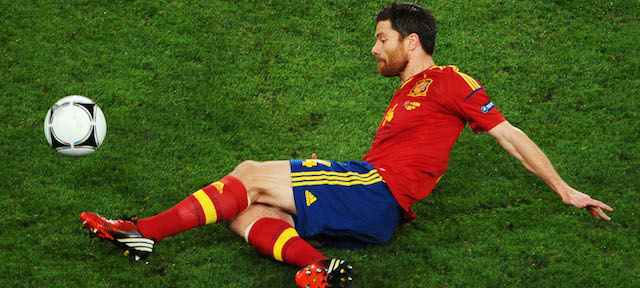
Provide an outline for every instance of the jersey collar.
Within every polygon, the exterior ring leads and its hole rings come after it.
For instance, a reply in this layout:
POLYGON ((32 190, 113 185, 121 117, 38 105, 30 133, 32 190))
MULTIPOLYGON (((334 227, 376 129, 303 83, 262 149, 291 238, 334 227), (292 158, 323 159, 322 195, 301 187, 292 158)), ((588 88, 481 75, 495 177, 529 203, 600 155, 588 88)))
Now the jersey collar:
POLYGON ((425 70, 411 77, 402 84, 400 88, 401 89, 407 84, 412 81, 420 75, 423 75, 423 77, 426 77, 426 72, 433 69, 439 68, 441 66, 434 65, 432 66, 431 66, 425 70))

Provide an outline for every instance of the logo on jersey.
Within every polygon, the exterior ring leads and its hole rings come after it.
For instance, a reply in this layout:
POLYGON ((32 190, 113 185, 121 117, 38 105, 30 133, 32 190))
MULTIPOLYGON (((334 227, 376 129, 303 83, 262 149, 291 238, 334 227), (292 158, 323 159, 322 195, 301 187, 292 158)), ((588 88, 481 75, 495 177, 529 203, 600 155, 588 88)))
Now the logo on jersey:
POLYGON ((432 79, 425 79, 417 82, 408 95, 409 96, 415 97, 419 97, 426 96, 428 89, 430 85, 433 81, 432 79))
POLYGON ((415 109, 421 106, 421 103, 417 102, 407 101, 405 101, 403 105, 407 111, 410 111, 415 109))
POLYGON ((392 120, 394 116, 394 112, 398 104, 397 103, 394 107, 387 112, 383 120, 382 126, 385 126, 386 123, 391 121, 392 120))
POLYGON ((317 197, 315 197, 312 193, 307 190, 305 190, 306 205, 309 207, 310 206, 316 201, 317 201, 317 197))
POLYGON ((489 111, 495 107, 493 103, 490 100, 489 102, 481 107, 481 112, 484 114, 488 113, 489 111))

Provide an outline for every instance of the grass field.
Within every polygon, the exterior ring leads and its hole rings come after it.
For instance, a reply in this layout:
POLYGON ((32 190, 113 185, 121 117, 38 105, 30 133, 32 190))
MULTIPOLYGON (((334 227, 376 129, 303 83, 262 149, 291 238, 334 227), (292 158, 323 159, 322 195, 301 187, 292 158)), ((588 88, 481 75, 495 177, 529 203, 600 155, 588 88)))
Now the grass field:
MULTIPOLYGON (((223 225, 209 225, 161 241, 147 263, 132 263, 110 244, 91 241, 77 219, 81 211, 94 211, 113 218, 125 214, 147 217, 166 210, 196 190, 229 173, 240 161, 305 158, 315 152, 322 158, 344 161, 361 159, 368 149, 376 128, 399 81, 379 76, 371 52, 375 27, 373 17, 389 1, 16 1, 0 0, 0 287, 293 287, 295 268, 259 256, 223 225), (104 144, 95 154, 81 158, 63 157, 48 147, 41 127, 48 108, 61 96, 81 94, 95 100, 105 112, 109 130, 104 144)), ((353 287, 640 287, 640 103, 640 3, 636 1, 474 1, 418 1, 433 9, 440 24, 434 59, 440 65, 455 65, 484 84, 493 101, 511 123, 525 131, 545 152, 568 183, 615 208, 610 223, 594 221, 587 212, 565 206, 554 193, 507 154, 487 133, 474 135, 467 127, 453 149, 449 170, 430 198, 414 206, 419 218, 397 230, 389 244, 360 250, 322 249, 327 256, 353 260, 358 274, 353 287)))

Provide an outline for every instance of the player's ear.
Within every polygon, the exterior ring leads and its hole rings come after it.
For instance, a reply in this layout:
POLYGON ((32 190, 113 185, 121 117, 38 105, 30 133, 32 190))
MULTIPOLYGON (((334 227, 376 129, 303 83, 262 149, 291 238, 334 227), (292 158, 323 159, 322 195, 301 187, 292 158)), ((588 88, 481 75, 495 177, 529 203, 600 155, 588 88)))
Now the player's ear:
POLYGON ((421 47, 421 45, 419 37, 416 33, 411 33, 405 37, 405 43, 407 50, 412 51, 416 49, 417 48, 421 47))

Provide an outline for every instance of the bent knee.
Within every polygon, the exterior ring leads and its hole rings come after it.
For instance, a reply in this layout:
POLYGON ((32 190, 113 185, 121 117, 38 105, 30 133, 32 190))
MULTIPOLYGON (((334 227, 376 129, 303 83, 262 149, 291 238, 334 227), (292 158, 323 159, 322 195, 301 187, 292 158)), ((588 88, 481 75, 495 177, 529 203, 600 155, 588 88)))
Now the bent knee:
POLYGON ((242 178, 246 178, 247 175, 249 175, 258 168, 261 163, 261 162, 250 160, 246 160, 241 163, 235 167, 235 169, 229 174, 231 175, 242 180, 242 178))
POLYGON ((239 164, 229 175, 236 177, 242 182, 246 189, 248 195, 252 202, 255 202, 259 196, 261 189, 255 189, 257 184, 255 180, 254 180, 257 173, 262 162, 255 161, 251 160, 246 160, 239 164))

